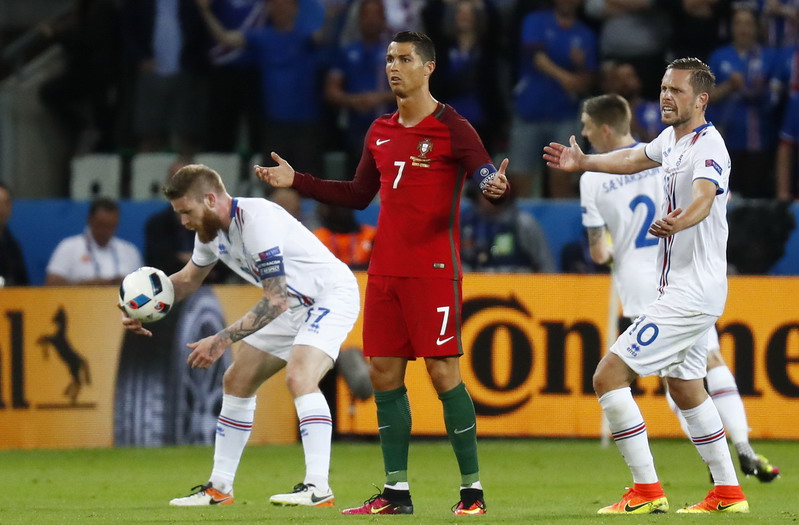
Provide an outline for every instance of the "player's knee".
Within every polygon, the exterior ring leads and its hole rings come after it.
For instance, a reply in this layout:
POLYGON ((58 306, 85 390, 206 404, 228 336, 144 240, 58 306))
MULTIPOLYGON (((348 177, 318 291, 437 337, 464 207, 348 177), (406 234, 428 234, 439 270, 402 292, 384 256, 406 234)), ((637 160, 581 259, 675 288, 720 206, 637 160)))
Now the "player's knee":
POLYGON ((318 385, 316 381, 308 375, 299 370, 291 370, 287 369, 286 376, 286 384, 289 391, 294 398, 298 397, 305 394, 310 393, 318 389, 318 385))

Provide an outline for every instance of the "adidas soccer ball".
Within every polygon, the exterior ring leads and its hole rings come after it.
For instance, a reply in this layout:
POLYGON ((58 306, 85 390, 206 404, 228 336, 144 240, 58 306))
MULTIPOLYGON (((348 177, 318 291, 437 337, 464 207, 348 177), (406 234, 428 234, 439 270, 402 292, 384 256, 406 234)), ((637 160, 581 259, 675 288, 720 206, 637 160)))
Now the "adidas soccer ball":
POLYGON ((174 289, 171 281, 164 272, 156 268, 145 266, 133 271, 124 278, 119 290, 119 303, 127 315, 144 323, 155 322, 166 316, 174 303, 174 289))

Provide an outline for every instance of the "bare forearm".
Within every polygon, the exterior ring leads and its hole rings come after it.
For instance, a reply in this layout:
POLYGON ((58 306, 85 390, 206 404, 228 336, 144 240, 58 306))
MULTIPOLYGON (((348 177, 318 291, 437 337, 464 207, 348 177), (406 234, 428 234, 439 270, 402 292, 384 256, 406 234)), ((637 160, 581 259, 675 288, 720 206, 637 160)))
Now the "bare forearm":
POLYGON ((629 174, 636 173, 658 165, 644 156, 642 157, 636 149, 630 148, 626 148, 606 153, 587 155, 583 156, 579 165, 580 171, 592 171, 605 173, 624 174, 629 174))

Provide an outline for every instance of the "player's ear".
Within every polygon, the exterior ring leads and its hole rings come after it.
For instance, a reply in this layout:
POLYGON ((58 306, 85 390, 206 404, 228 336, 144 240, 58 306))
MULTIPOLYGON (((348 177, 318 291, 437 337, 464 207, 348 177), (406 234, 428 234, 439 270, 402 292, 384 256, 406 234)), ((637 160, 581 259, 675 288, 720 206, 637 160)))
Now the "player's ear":
POLYGON ((435 69, 436 65, 436 61, 427 61, 424 66, 426 75, 429 76, 432 74, 435 69))
POLYGON ((697 107, 701 108, 702 107, 706 107, 709 101, 709 96, 710 96, 708 92, 703 92, 698 95, 697 100, 697 107))
POLYGON ((206 195, 205 193, 203 200, 205 205, 209 207, 210 208, 214 208, 216 201, 216 197, 214 193, 207 193, 206 195))

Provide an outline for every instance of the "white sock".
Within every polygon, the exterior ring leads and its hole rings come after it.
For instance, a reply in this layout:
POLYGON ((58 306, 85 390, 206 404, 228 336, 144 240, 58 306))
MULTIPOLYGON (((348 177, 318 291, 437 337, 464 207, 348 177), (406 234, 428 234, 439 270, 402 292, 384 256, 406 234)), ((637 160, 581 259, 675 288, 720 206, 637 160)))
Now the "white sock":
POLYGON ((474 482, 467 486, 465 486, 461 485, 460 489, 474 489, 483 490, 483 488, 480 481, 479 480, 474 482))
POLYGON ((653 458, 649 447, 645 424, 638 406, 635 402, 629 387, 625 387, 605 393, 599 400, 609 424, 610 429, 614 440, 625 461, 631 470, 634 482, 647 484, 659 482, 655 469, 653 458))
POLYGON ((253 420, 256 404, 256 397, 242 398, 224 393, 222 407, 218 418, 215 442, 214 464, 210 479, 213 487, 224 493, 232 492, 234 480, 241 456, 251 433, 253 420))
POLYGON ((677 418, 682 429, 685 435, 690 438, 690 434, 688 430, 687 424, 684 418, 680 409, 676 404, 668 391, 666 393, 666 400, 670 409, 674 413, 677 418))
POLYGON ((329 473, 332 431, 332 421, 330 409, 324 395, 320 393, 310 393, 298 397, 294 400, 299 422, 299 427, 305 456, 306 472, 304 483, 314 485, 323 492, 327 492, 329 488, 329 473))
POLYGON ((700 455, 710 469, 715 485, 738 485, 737 479, 721 419, 712 400, 708 397, 704 402, 694 408, 682 411, 688 426, 690 436, 700 455))
POLYGON ((707 388, 720 416, 726 431, 736 448, 752 449, 748 446, 749 440, 749 429, 744 406, 738 390, 736 380, 727 365, 715 367, 707 371, 707 388))

